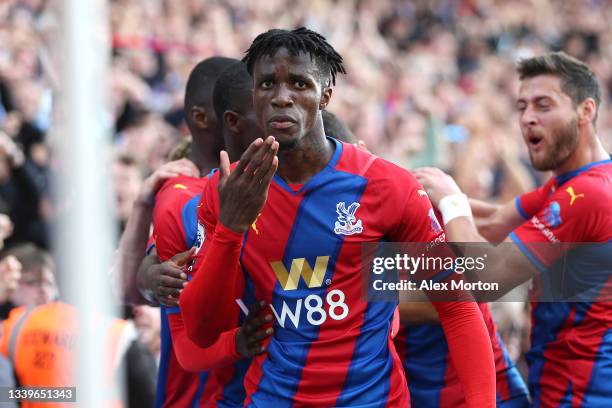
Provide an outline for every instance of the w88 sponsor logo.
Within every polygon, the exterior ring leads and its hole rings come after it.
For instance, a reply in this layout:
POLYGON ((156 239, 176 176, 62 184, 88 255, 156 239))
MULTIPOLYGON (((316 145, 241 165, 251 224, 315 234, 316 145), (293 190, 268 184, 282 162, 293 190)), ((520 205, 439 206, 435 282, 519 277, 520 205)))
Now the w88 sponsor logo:
MULTIPOLYGON (((345 295, 343 291, 335 289, 328 292, 324 299, 320 296, 316 294, 311 294, 304 298, 296 300, 294 309, 283 300, 280 312, 271 304, 269 305, 279 325, 283 328, 288 324, 293 324, 294 328, 299 328, 300 319, 302 313, 306 313, 306 320, 310 325, 317 326, 321 325, 326 321, 328 317, 334 320, 341 320, 347 317, 349 313, 349 308, 345 301, 345 295)), ((240 298, 235 300, 245 314, 248 315, 248 308, 240 298)))
MULTIPOLYGON (((322 325, 328 317, 334 320, 341 320, 347 317, 349 313, 349 308, 345 301, 345 294, 341 290, 333 289, 326 294, 324 298, 317 294, 312 294, 297 300, 293 308, 284 301, 279 311, 271 303, 270 307, 279 325, 283 328, 292 323, 295 328, 299 327, 301 314, 306 312, 306 320, 310 325, 317 326, 322 325)), ((317 256, 314 269, 305 258, 295 258, 291 260, 289 272, 282 261, 269 262, 283 291, 297 290, 301 278, 308 288, 318 288, 322 286, 330 256, 317 256)), ((236 300, 243 311, 248 315, 248 309, 240 300, 236 300)))

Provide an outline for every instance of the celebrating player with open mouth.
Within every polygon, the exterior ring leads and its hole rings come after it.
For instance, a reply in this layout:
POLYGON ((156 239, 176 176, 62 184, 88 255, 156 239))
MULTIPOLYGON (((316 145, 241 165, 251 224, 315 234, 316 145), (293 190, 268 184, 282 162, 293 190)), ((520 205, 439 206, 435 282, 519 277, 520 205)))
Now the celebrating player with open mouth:
MULTIPOLYGON (((542 281, 536 280, 534 293, 546 293, 547 281, 552 280, 570 293, 583 291, 582 295, 564 302, 533 302, 531 349, 526 356, 529 366, 529 386, 535 407, 610 407, 612 399, 612 330, 611 293, 612 259, 610 248, 612 237, 612 161, 598 138, 595 125, 600 98, 599 83, 587 65, 563 53, 558 52, 523 60, 518 67, 521 83, 517 105, 520 115, 520 126, 532 164, 538 170, 551 170, 555 175, 544 186, 500 208, 489 229, 498 237, 507 235, 517 245, 489 251, 488 272, 490 278, 509 288, 540 274, 548 278, 542 281)), ((439 170, 426 168, 416 172, 417 178, 426 188, 433 202, 440 207, 444 217, 449 241, 462 242, 483 241, 474 226, 469 204, 453 180, 439 170)))

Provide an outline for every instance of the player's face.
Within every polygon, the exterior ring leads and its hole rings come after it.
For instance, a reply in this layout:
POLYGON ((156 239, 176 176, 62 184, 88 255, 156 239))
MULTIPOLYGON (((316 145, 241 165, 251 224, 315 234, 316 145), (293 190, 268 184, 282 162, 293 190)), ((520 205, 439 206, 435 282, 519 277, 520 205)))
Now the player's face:
POLYGON ((263 56, 256 61, 253 72, 254 82, 254 103, 256 115, 265 136, 273 135, 279 143, 281 148, 289 148, 294 146, 316 126, 321 103, 329 99, 332 91, 328 88, 322 93, 317 67, 308 54, 300 54, 294 57, 284 48, 280 48, 272 57, 263 56))
POLYGON ((578 140, 577 113, 570 97, 561 90, 561 79, 552 75, 541 75, 531 78, 524 79, 521 83, 517 105, 520 115, 520 126, 523 138, 527 146, 531 162, 534 168, 542 171, 555 169, 561 166, 570 156, 576 148, 578 140))

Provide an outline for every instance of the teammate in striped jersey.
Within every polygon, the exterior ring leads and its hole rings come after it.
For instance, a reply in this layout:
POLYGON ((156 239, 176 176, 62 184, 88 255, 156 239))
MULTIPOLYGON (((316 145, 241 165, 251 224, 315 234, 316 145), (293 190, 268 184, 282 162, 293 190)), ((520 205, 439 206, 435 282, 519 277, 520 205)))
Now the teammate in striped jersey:
MULTIPOLYGON (((521 61, 518 67, 521 83, 517 105, 520 115, 520 126, 532 164, 537 170, 552 170, 555 176, 542 187, 517 199, 500 210, 500 230, 516 222, 509 239, 516 244, 514 248, 488 252, 488 276, 508 288, 535 276, 543 276, 548 279, 535 279, 534 298, 550 291, 549 282, 558 282, 566 292, 589 293, 588 297, 576 298, 563 302, 532 302, 532 323, 531 348, 526 356, 529 367, 529 387, 535 407, 608 407, 612 402, 612 322, 610 290, 612 270, 610 251, 612 236, 612 162, 597 135, 595 126, 600 98, 600 89, 596 77, 587 65, 563 53, 557 52, 521 61)), ((450 200, 445 221, 449 241, 472 242, 481 240, 458 187, 450 177, 435 169, 424 169, 416 173, 437 206, 447 196, 450 200)))

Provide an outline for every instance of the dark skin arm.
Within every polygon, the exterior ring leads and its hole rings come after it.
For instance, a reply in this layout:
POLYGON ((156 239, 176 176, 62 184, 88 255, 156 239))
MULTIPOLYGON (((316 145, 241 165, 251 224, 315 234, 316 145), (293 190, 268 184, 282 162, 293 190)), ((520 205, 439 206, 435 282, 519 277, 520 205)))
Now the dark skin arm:
POLYGON ((178 305, 178 298, 182 290, 187 284, 187 275, 184 270, 193 256, 196 249, 192 248, 181 253, 177 254, 167 261, 161 263, 156 254, 150 255, 144 258, 138 272, 138 288, 143 297, 153 304, 158 305, 160 304, 169 307, 173 307, 178 305))
POLYGON ((249 310, 249 314, 243 323, 236 336, 236 351, 244 358, 251 358, 257 355, 265 352, 265 346, 262 345, 262 341, 273 334, 273 327, 264 328, 272 322, 272 316, 268 314, 264 316, 259 316, 267 305, 266 301, 261 301, 254 304, 249 310))

